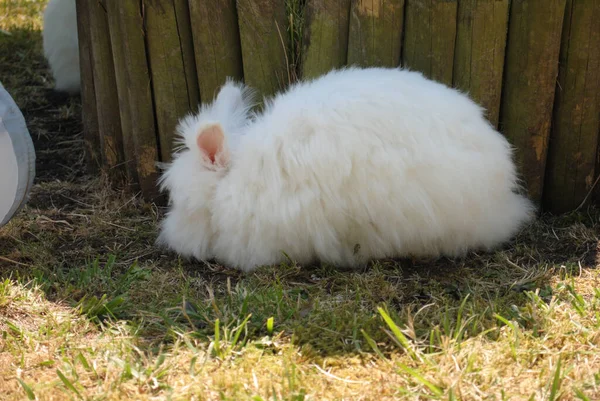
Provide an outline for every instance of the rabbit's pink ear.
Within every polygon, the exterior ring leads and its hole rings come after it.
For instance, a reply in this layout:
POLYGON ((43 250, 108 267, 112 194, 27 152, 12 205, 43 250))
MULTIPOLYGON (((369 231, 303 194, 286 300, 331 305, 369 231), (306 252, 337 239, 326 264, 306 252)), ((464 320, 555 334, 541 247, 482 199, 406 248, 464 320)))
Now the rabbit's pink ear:
POLYGON ((209 160, 214 164, 218 157, 223 153, 224 143, 224 134, 220 125, 213 125, 203 129, 199 132, 196 140, 199 150, 208 157, 209 160))

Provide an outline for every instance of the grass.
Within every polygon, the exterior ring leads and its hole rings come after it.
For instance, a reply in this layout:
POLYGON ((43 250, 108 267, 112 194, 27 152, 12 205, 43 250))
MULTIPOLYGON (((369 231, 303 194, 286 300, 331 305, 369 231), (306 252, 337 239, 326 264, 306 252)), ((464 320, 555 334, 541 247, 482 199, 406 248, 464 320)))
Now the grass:
POLYGON ((339 271, 326 266, 301 267, 293 264, 264 268, 248 276, 218 265, 185 261, 154 246, 157 222, 164 216, 164 209, 107 187, 102 178, 86 176, 83 165, 79 98, 57 99, 51 95, 52 82, 41 53, 40 16, 44 0, 0 2, 0 79, 23 110, 36 145, 38 174, 28 206, 0 231, 0 392, 3 400, 166 400, 388 400, 600 400, 600 276, 597 253, 600 230, 600 210, 592 209, 559 217, 544 216, 507 246, 491 254, 472 254, 460 260, 389 260, 376 262, 362 271, 339 271))

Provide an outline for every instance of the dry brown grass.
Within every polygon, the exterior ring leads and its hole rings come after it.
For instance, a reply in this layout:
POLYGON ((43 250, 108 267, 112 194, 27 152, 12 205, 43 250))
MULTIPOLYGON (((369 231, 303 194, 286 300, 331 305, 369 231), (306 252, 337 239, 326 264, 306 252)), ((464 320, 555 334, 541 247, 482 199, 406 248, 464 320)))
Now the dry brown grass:
POLYGON ((381 261, 362 271, 337 271, 326 266, 303 267, 287 265, 262 269, 247 276, 217 265, 186 262, 155 247, 156 225, 164 210, 106 186, 102 179, 83 174, 79 99, 56 98, 48 91, 52 83, 40 51, 40 12, 45 0, 0 2, 0 28, 12 34, 0 34, 0 78, 24 112, 38 152, 36 184, 27 207, 0 231, 0 392, 2 400, 38 399, 143 400, 376 400, 399 399, 422 400, 600 400, 600 291, 597 252, 600 229, 600 211, 595 209, 558 218, 545 216, 518 236, 509 246, 492 254, 471 255, 461 260, 381 261))

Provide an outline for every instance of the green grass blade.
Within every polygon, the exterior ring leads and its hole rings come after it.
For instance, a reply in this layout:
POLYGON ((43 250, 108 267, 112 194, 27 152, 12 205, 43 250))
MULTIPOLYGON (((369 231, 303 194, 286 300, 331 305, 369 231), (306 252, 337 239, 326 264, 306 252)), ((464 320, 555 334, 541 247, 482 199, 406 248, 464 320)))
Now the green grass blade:
POLYGON ((573 389, 573 390, 577 398, 583 401, 591 401, 591 399, 584 394, 580 389, 576 388, 573 389))
POLYGON ((375 341, 362 329, 360 330, 368 344, 379 357, 386 361, 387 361, 387 359, 379 349, 375 341))
POLYGON ((514 343, 510 344, 512 354, 515 361, 517 360, 517 348, 519 344, 519 331, 517 326, 512 322, 502 316, 498 314, 494 314, 494 317, 512 329, 513 333, 514 333, 515 339, 514 343))
POLYGON ((456 401, 456 397, 455 397, 453 388, 450 388, 448 398, 449 401, 456 401))
POLYGON ((215 354, 220 357, 221 356, 220 341, 220 321, 218 318, 215 320, 214 337, 214 346, 215 354))
POLYGON ((377 309, 394 335, 397 340, 401 345, 410 355, 414 359, 416 359, 416 355, 411 346, 410 342, 407 338, 401 331, 399 327, 394 323, 390 316, 386 313, 384 309, 379 306, 377 309))
POLYGON ((58 375, 60 379, 67 388, 72 391, 80 397, 78 398, 83 398, 79 392, 74 386, 58 368, 57 370, 57 375, 58 375))
POLYGON ((431 390, 438 397, 443 395, 443 390, 423 377, 419 372, 400 363, 399 362, 398 366, 403 372, 407 373, 413 377, 417 381, 431 390))
POLYGON ((164 362, 166 358, 165 354, 163 353, 161 353, 158 357, 155 363, 154 370, 157 370, 164 362))
POLYGON ((196 374, 195 367, 197 360, 198 357, 197 356, 193 356, 190 362, 189 374, 193 377, 196 374))
POLYGON ((252 315, 253 314, 248 314, 248 315, 236 329, 235 332, 231 345, 232 348, 236 346, 240 336, 242 332, 243 331, 252 315))
POLYGON ((85 358, 81 352, 77 355, 76 359, 79 360, 82 365, 87 371, 91 371, 92 369, 86 358, 85 358))
POLYGON ((513 328, 513 324, 508 320, 502 316, 498 314, 494 314, 494 317, 499 320, 506 325, 512 328, 513 328))
POLYGON ((273 317, 269 317, 267 320, 266 326, 268 335, 272 335, 274 327, 274 319, 273 317))
POLYGON ((559 357, 554 375, 553 382, 552 380, 551 392, 549 397, 549 401, 555 401, 557 398, 558 394, 560 390, 561 382, 561 358, 559 357))
POLYGON ((111 315, 125 302, 125 300, 123 296, 117 296, 117 297, 106 303, 104 307, 111 315))
POLYGON ((467 294, 467 295, 463 300, 460 305, 458 310, 456 322, 456 325, 453 338, 458 341, 460 335, 462 331, 462 322, 464 309, 467 301, 470 295, 471 294, 467 294))
POLYGON ((19 378, 17 378, 17 380, 20 384, 26 393, 29 400, 35 400, 36 398, 34 393, 32 389, 23 381, 19 378))
POLYGON ((23 334, 22 330, 16 326, 16 325, 9 321, 6 321, 6 324, 13 332, 18 338, 22 338, 23 334))

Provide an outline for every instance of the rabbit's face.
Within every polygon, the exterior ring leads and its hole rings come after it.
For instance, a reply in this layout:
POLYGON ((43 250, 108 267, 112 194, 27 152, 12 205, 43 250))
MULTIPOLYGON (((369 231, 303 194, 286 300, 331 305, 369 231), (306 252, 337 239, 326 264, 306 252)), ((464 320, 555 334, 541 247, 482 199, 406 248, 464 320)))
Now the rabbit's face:
POLYGON ((215 189, 219 180, 225 173, 229 158, 229 154, 222 126, 218 123, 198 123, 197 131, 193 134, 185 132, 184 143, 186 147, 174 155, 174 159, 161 178, 161 189, 169 191, 170 209, 165 219, 162 223, 159 242, 168 246, 182 255, 193 256, 201 260, 210 258, 207 252, 211 247, 213 232, 211 221, 211 215, 212 205, 215 189))
POLYGON ((227 169, 231 154, 230 145, 237 143, 249 118, 249 113, 252 103, 253 91, 246 87, 231 80, 227 80, 226 84, 221 88, 215 100, 211 103, 202 105, 198 113, 189 115, 182 119, 177 127, 177 136, 173 161, 161 179, 161 188, 169 190, 172 198, 176 198, 180 191, 200 191, 199 187, 206 187, 202 181, 211 181, 217 177, 222 176, 227 169), (181 186, 175 184, 179 181, 183 182, 181 186))
POLYGON ((182 119, 177 128, 179 137, 177 141, 180 147, 186 148, 197 161, 200 167, 210 171, 215 171, 227 167, 230 155, 230 146, 235 145, 250 117, 249 113, 252 106, 253 91, 228 79, 226 83, 221 89, 213 103, 203 105, 198 113, 194 115, 189 115, 182 119))
POLYGON ((206 254, 212 240, 213 232, 210 221, 211 217, 211 206, 218 181, 226 174, 231 156, 230 144, 235 144, 248 120, 252 92, 241 85, 228 81, 221 89, 214 103, 202 106, 198 114, 186 116, 177 127, 178 136, 176 148, 172 163, 168 166, 160 180, 161 189, 169 191, 170 209, 162 225, 159 242, 165 243, 182 255, 193 255, 199 259, 205 259, 210 256, 206 254))

